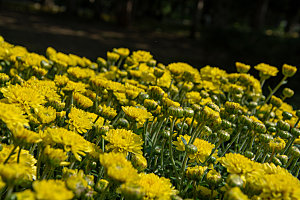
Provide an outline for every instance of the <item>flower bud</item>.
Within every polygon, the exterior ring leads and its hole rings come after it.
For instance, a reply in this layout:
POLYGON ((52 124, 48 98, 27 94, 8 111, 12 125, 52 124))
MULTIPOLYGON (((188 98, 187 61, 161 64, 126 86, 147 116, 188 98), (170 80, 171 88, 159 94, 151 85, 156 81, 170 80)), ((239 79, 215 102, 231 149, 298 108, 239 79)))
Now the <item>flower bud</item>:
POLYGON ((107 135, 105 134, 109 131, 109 127, 107 126, 99 126, 95 125, 94 128, 95 126, 95 131, 96 135, 107 135))
POLYGON ((189 118, 193 117, 194 114, 194 110, 192 108, 188 107, 184 107, 183 109, 183 113, 184 117, 191 117, 189 118))
POLYGON ((192 89, 194 85, 192 82, 185 82, 184 84, 183 82, 182 89, 184 91, 188 91, 192 90, 192 89))
POLYGON ((283 165, 287 164, 288 160, 288 156, 286 155, 280 155, 280 154, 276 156, 281 162, 283 165))
POLYGON ((129 128, 129 124, 128 120, 124 118, 120 118, 118 121, 117 126, 121 127, 122 128, 128 129, 129 128))
POLYGON ((259 133, 265 133, 266 132, 266 128, 265 125, 259 122, 253 122, 253 126, 254 130, 255 131, 259 133))
POLYGON ((95 187, 96 191, 100 192, 104 192, 108 186, 109 182, 108 181, 104 179, 100 179, 97 183, 95 187))
POLYGON ((251 109, 252 109, 256 108, 258 104, 256 103, 258 102, 252 101, 250 102, 248 107, 251 109))
POLYGON ((107 52, 107 60, 112 62, 116 62, 120 57, 120 55, 116 53, 112 52, 107 52))
POLYGON ((152 99, 153 98, 155 100, 161 100, 165 93, 160 87, 156 86, 150 86, 148 92, 148 93, 152 99))
POLYGON ((290 98, 294 95, 294 91, 292 89, 288 88, 284 88, 282 92, 284 96, 284 97, 289 98, 290 98))
POLYGON ((223 129, 228 129, 232 127, 232 123, 225 119, 222 119, 222 121, 221 125, 223 129))
POLYGON ((280 151, 284 149, 286 144, 284 140, 278 137, 274 139, 269 142, 269 148, 273 151, 280 151))
POLYGON ((246 73, 250 70, 251 66, 249 65, 244 64, 244 63, 237 62, 235 63, 237 71, 240 73, 246 73))
POLYGON ((269 131, 267 132, 274 133, 277 131, 276 127, 272 126, 270 126, 267 130, 269 131))
POLYGON ((244 182, 242 178, 239 175, 235 174, 230 174, 227 178, 226 180, 227 184, 231 187, 239 187, 239 188, 243 187, 244 182))
POLYGON ((201 90, 200 93, 200 95, 203 99, 204 97, 204 99, 209 97, 209 92, 208 94, 205 90, 201 90))
POLYGON ((160 146, 156 146, 154 149, 154 153, 158 155, 161 153, 162 148, 160 146))
POLYGON ((277 128, 281 130, 288 131, 290 130, 290 126, 289 123, 286 122, 282 120, 278 120, 276 126, 277 128))
POLYGON ((217 112, 220 112, 220 110, 219 106, 218 106, 215 104, 211 102, 210 102, 205 105, 217 112))
POLYGON ((273 136, 269 134, 260 134, 259 136, 259 140, 264 143, 269 143, 272 139, 273 141, 273 136))
POLYGON ((219 130, 218 132, 217 130, 217 135, 220 139, 221 140, 224 142, 228 141, 230 138, 230 134, 227 132, 223 130, 219 130))
POLYGON ((154 67, 156 65, 157 61, 153 59, 152 59, 148 61, 147 64, 149 67, 154 67))
POLYGON ((169 138, 171 134, 169 130, 163 130, 162 132, 161 130, 162 137, 166 139, 168 139, 169 138))
POLYGON ((289 120, 294 116, 292 114, 286 111, 283 111, 282 114, 283 120, 289 120))
POLYGON ((241 107, 239 103, 231 102, 227 101, 224 106, 226 111, 231 114, 237 114, 241 107))
POLYGON ((164 70, 156 67, 154 70, 154 74, 156 77, 157 78, 161 78, 163 76, 164 72, 164 70))
POLYGON ((183 117, 183 113, 184 113, 182 108, 180 107, 174 107, 172 106, 168 108, 168 113, 172 116, 179 118, 182 118, 183 117))
POLYGON ((195 145, 191 144, 187 144, 186 146, 185 144, 185 150, 189 156, 189 154, 193 154, 197 153, 198 149, 195 145))
POLYGON ((203 133, 205 134, 203 135, 210 136, 212 133, 212 131, 210 127, 206 126, 204 126, 202 132, 203 133))
POLYGON ((298 138, 300 135, 300 130, 297 128, 293 128, 291 129, 291 133, 294 137, 298 138))
POLYGON ((291 77, 295 75, 294 74, 297 72, 297 68, 295 66, 287 65, 289 64, 284 64, 282 67, 282 74, 287 77, 291 77))
POLYGON ((206 179, 209 185, 213 186, 217 186, 222 180, 222 177, 220 173, 213 169, 214 170, 209 171, 206 176, 206 179))
POLYGON ((224 200, 248 200, 247 194, 246 196, 242 191, 241 191, 239 187, 234 187, 230 189, 225 193, 224 200))
POLYGON ((146 158, 141 155, 137 154, 133 154, 131 161, 133 166, 140 172, 145 170, 147 167, 147 162, 146 158))
POLYGON ((273 157, 272 160, 272 162, 276 165, 282 166, 282 164, 280 160, 276 157, 273 157))
POLYGON ((244 115, 241 115, 239 118, 240 122, 246 126, 250 128, 252 127, 253 120, 250 118, 244 115))
POLYGON ((151 99, 145 99, 144 102, 144 107, 151 111, 156 109, 158 107, 158 103, 155 101, 151 99))
POLYGON ((290 151, 293 156, 297 158, 299 158, 300 156, 300 151, 298 147, 294 146, 293 145, 290 151))
POLYGON ((250 159, 252 159, 254 157, 254 153, 250 151, 245 151, 244 155, 246 155, 244 156, 250 159))
POLYGON ((274 106, 278 108, 280 108, 282 104, 283 103, 281 99, 273 95, 270 100, 270 103, 274 106))
POLYGON ((183 125, 183 130, 187 130, 188 129, 188 125, 187 124, 183 122, 178 122, 180 123, 177 123, 175 128, 179 131, 180 131, 182 127, 183 125))
POLYGON ((292 136, 288 131, 280 130, 279 129, 278 134, 279 136, 284 139, 288 139, 292 137, 292 136))
POLYGON ((299 119, 300 117, 300 110, 296 110, 296 115, 299 119))
POLYGON ((127 199, 130 200, 142 200, 145 195, 145 194, 141 188, 141 187, 131 184, 122 184, 120 188, 120 191, 125 198, 127 200, 127 199))
POLYGON ((186 175, 188 179, 195 180, 201 180, 203 175, 204 175, 204 174, 208 167, 204 166, 205 167, 201 166, 198 166, 198 165, 194 167, 188 167, 186 171, 186 175))

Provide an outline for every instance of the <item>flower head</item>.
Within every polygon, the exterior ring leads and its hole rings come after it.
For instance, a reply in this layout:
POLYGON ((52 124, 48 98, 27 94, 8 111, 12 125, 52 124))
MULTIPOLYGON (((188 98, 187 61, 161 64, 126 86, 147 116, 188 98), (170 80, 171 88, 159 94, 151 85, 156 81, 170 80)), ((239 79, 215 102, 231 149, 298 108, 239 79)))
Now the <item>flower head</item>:
POLYGON ((143 142, 142 138, 138 135, 137 135, 130 130, 120 129, 110 129, 103 138, 109 142, 110 143, 106 145, 107 150, 112 150, 113 152, 117 152, 124 153, 126 156, 128 152, 130 152, 136 154, 142 154, 142 150, 141 152, 143 142))
POLYGON ((132 106, 122 106, 122 109, 126 115, 127 116, 132 120, 136 122, 140 125, 143 125, 147 119, 148 119, 152 118, 152 114, 148 112, 147 111, 147 110, 141 108, 137 108, 132 106))
POLYGON ((72 199, 74 195, 73 192, 67 189, 64 181, 60 180, 40 180, 42 181, 37 181, 33 182, 33 188, 35 192, 36 199, 41 200, 68 200, 72 199))

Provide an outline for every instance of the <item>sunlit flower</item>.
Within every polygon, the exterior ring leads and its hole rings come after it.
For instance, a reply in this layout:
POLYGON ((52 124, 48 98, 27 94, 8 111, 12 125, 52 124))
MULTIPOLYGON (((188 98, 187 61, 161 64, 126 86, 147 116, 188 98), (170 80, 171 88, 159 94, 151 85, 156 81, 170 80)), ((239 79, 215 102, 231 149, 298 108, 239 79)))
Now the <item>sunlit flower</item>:
POLYGON ((141 125, 143 125, 147 119, 148 119, 152 118, 152 114, 148 112, 147 111, 146 109, 138 108, 131 106, 122 106, 122 109, 126 115, 127 116, 132 120, 136 122, 141 125))
POLYGON ((117 152, 124 153, 126 156, 128 152, 130 152, 136 154, 142 154, 142 150, 141 152, 143 142, 142 138, 138 135, 137 135, 130 130, 120 129, 110 129, 103 138, 109 142, 110 143, 106 145, 106 147, 108 151, 112 150, 113 152, 117 152))
POLYGON ((32 186, 35 192, 35 195, 36 199, 41 200, 68 200, 72 199, 74 195, 73 192, 67 189, 64 181, 60 180, 40 180, 42 181, 37 181, 33 182, 32 186))
POLYGON ((132 166, 131 162, 127 160, 123 154, 119 153, 115 153, 111 152, 112 153, 105 153, 101 155, 100 156, 100 161, 101 165, 103 165, 107 172, 107 175, 111 178, 117 181, 122 182, 128 182, 134 180, 138 178, 137 170, 132 166))

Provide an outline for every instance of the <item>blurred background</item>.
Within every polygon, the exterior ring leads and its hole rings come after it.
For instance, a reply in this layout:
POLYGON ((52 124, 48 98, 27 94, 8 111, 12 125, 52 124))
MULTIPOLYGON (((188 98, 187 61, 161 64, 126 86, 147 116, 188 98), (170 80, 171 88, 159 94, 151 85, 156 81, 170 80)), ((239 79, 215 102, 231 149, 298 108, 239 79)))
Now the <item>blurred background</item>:
MULTIPOLYGON (((262 62, 281 68, 284 63, 300 67, 300 0, 245 0, 241 1, 235 0, 0 0, 0 34, 10 43, 25 46, 28 50, 43 54, 48 46, 52 46, 58 51, 77 54, 94 60, 98 57, 105 57, 107 51, 115 47, 125 47, 135 50, 141 49, 150 51, 156 60, 165 64, 173 62, 186 62, 197 68, 209 65, 224 69, 229 72, 235 72, 235 62, 239 61, 253 66, 262 62)), ((287 101, 300 109, 300 90, 296 88, 300 82, 300 72, 290 79, 288 86, 297 92, 295 96, 287 101)), ((281 77, 279 76, 268 81, 270 85, 274 87, 281 77)), ((257 75, 253 68, 250 73, 257 75)))

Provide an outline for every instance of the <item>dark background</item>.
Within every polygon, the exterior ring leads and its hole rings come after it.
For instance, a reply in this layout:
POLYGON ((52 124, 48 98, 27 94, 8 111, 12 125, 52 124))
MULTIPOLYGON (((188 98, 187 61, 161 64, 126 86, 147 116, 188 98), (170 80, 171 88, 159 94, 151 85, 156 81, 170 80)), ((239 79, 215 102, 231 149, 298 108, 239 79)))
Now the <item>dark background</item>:
MULTIPOLYGON (((71 53, 86 57, 94 60, 98 57, 105 57, 107 51, 115 47, 125 47, 135 50, 141 49, 150 51, 156 60, 165 64, 172 62, 186 62, 198 68, 208 65, 219 67, 229 72, 235 72, 234 64, 237 60, 253 66, 263 62, 280 68, 285 63, 300 67, 300 41, 299 36, 300 4, 299 0, 168 0, 0 0, 0 33, 8 42, 24 46, 30 51, 45 54, 46 47, 51 46, 57 50, 66 53, 71 53)), ((300 77, 300 72, 290 79, 288 86, 297 92, 295 96, 287 101, 299 108, 300 93, 299 89, 300 77)), ((273 88, 281 77, 271 78, 268 82, 273 88)), ((258 78, 256 70, 251 69, 251 73, 258 78)))

